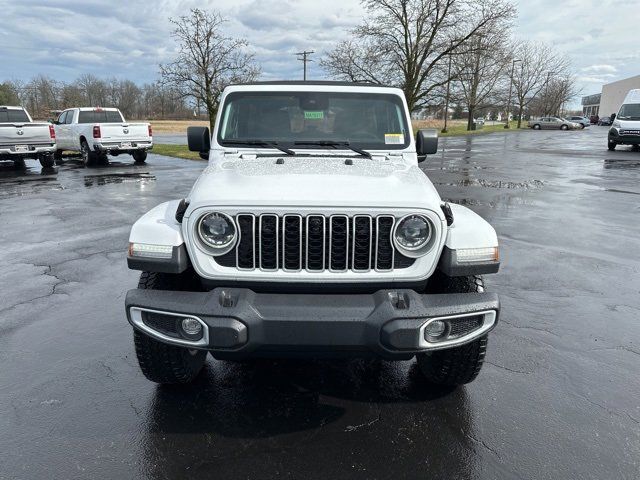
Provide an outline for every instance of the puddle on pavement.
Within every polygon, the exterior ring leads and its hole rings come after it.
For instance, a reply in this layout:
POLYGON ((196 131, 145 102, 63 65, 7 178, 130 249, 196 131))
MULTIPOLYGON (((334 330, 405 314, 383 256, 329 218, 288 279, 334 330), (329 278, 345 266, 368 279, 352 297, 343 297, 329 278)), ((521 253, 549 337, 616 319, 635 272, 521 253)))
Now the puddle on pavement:
POLYGON ((133 183, 141 183, 145 184, 155 180, 157 178, 147 172, 128 172, 126 173, 110 173, 90 175, 85 175, 84 182, 85 187, 103 186, 110 184, 133 183))
POLYGON ((525 190, 542 188, 544 186, 544 182, 540 180, 533 180, 522 182, 496 181, 481 179, 462 179, 455 182, 434 182, 435 185, 446 186, 457 186, 461 187, 478 186, 486 188, 507 189, 525 189, 525 190))
POLYGON ((623 170, 630 169, 636 169, 640 167, 640 159, 604 159, 603 167, 606 169, 619 169, 623 170))

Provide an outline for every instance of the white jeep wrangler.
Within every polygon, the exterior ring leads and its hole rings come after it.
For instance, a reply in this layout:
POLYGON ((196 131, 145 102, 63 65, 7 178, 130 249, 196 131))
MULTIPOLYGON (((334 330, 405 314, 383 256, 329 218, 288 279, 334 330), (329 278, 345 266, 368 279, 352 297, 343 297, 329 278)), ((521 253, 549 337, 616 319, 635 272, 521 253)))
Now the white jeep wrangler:
POLYGON ((216 359, 241 360, 258 357, 376 356, 396 361, 416 357, 420 369, 432 384, 457 385, 473 381, 483 364, 488 334, 498 320, 499 302, 496 294, 485 293, 480 275, 499 271, 497 235, 487 222, 465 207, 444 203, 417 163, 437 151, 436 131, 418 131, 415 142, 406 101, 400 89, 364 84, 325 82, 266 82, 227 87, 223 92, 213 137, 205 127, 189 127, 188 146, 210 162, 186 198, 160 204, 137 221, 131 230, 128 267, 142 271, 138 288, 128 291, 125 311, 133 329, 137 357, 144 376, 158 383, 186 383, 196 378, 209 351, 216 359))

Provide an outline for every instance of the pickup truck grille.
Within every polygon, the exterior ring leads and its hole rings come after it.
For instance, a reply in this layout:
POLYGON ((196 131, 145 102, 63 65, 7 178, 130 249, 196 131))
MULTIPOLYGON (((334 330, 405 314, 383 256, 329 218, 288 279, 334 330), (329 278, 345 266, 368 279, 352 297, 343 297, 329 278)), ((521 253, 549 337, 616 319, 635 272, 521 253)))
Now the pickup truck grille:
POLYGON ((336 214, 332 216, 287 214, 280 216, 273 214, 238 214, 235 218, 239 233, 239 239, 234 249, 228 253, 214 258, 220 266, 234 267, 240 270, 283 271, 340 272, 390 271, 410 267, 415 260, 407 257, 396 251, 391 240, 395 219, 392 215, 373 216, 336 214))

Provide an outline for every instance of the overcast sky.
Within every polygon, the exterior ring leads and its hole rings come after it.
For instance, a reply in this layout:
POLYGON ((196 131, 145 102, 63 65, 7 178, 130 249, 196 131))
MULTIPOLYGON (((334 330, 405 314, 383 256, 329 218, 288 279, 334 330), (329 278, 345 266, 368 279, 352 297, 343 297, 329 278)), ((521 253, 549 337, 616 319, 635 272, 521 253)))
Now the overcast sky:
MULTIPOLYGON (((171 59, 175 46, 170 36, 171 26, 167 19, 186 13, 189 8, 217 9, 230 20, 227 25, 229 34, 246 38, 251 44, 263 69, 263 79, 294 79, 302 77, 302 65, 292 53, 303 49, 316 50, 316 60, 362 18, 363 12, 358 0, 200 0, 196 1, 142 0, 112 1, 96 0, 0 0, 0 79, 28 79, 40 72, 60 80, 71 81, 83 73, 91 73, 101 77, 117 76, 141 83, 153 81, 158 75, 158 64, 171 59)), ((554 45, 571 58, 583 94, 599 93, 602 84, 640 74, 640 49, 637 42, 640 14, 640 0, 531 0, 517 2, 519 14, 515 30, 518 37, 534 42, 543 41, 554 45)), ((324 78, 321 70, 315 62, 310 68, 310 78, 324 78)))

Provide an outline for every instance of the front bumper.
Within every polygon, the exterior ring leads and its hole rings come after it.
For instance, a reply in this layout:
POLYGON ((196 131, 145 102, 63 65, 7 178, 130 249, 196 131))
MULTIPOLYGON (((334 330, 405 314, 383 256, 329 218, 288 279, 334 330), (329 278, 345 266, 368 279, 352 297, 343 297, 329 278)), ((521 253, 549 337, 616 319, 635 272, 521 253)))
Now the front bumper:
POLYGON ((614 128, 610 128, 608 135, 608 141, 614 143, 619 144, 636 145, 640 144, 640 134, 630 134, 623 131, 621 132, 614 128))
POLYGON ((236 359, 257 356, 301 356, 336 355, 377 356, 393 359, 408 359, 417 353, 461 345, 484 335, 496 325, 499 312, 499 301, 496 294, 488 293, 444 294, 420 294, 413 290, 380 290, 372 294, 330 295, 312 294, 265 294, 242 288, 217 288, 209 292, 189 292, 135 289, 128 292, 125 300, 127 317, 132 326, 165 343, 210 350, 216 358, 236 359), (160 319, 194 317, 203 325, 204 333, 201 339, 194 341, 167 335, 153 328, 153 315, 160 315, 160 319), (447 332, 464 332, 438 342, 427 342, 424 332, 425 325, 434 319, 443 319, 449 326, 447 332), (460 330, 463 320, 467 326, 476 321, 472 330, 460 330))

